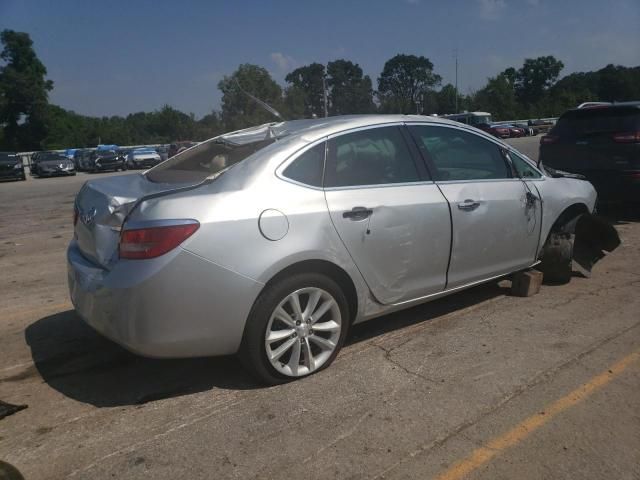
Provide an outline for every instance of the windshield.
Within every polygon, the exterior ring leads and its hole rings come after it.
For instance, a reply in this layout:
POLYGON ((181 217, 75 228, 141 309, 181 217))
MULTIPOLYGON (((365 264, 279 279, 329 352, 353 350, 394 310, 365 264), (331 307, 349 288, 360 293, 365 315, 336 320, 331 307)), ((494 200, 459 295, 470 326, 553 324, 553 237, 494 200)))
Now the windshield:
POLYGON ((201 181, 227 168, 240 162, 259 150, 275 142, 274 137, 239 145, 218 137, 202 143, 180 153, 149 171, 146 175, 150 181, 163 183, 201 181))
POLYGON ((491 115, 479 115, 477 116, 470 116, 468 120, 469 125, 489 124, 493 121, 491 115))
POLYGON ((115 155, 115 151, 111 150, 100 150, 102 151, 97 151, 95 152, 95 156, 111 156, 115 155))
POLYGON ((36 159, 37 162, 46 161, 53 161, 68 160, 66 156, 62 154, 58 153, 43 153, 39 155, 38 155, 36 159))

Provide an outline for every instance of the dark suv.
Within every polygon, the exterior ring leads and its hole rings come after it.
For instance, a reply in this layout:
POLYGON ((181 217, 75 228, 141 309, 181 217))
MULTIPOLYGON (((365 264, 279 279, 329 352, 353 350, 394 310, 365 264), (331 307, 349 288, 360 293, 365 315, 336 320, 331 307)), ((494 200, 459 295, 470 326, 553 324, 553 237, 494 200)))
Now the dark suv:
POLYGON ((602 202, 640 202, 640 102, 626 102, 609 105, 588 107, 570 110, 564 113, 547 135, 540 139, 540 160, 544 166, 555 169, 584 175, 595 187, 602 202))

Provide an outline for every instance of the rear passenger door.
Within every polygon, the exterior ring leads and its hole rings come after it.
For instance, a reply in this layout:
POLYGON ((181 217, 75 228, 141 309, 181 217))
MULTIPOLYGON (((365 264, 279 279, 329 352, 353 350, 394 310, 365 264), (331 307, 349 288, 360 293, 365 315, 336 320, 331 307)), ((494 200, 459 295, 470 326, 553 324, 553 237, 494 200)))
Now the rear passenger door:
POLYGON ((453 288, 530 266, 535 260, 541 223, 540 202, 532 199, 523 181, 513 176, 510 165, 496 144, 477 134, 455 127, 422 124, 409 127, 435 178, 437 184, 450 204, 453 229, 453 236, 447 288, 453 288))
POLYGON ((328 139, 324 181, 325 196, 333 224, 375 298, 383 304, 397 303, 444 290, 451 238, 449 209, 446 200, 436 185, 427 175, 427 171, 403 125, 392 125, 361 129, 333 136, 328 139))

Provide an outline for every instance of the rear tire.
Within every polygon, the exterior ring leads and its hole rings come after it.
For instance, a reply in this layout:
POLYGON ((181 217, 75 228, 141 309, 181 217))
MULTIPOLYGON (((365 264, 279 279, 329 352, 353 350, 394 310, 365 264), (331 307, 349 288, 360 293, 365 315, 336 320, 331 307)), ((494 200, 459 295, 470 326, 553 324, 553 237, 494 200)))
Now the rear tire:
POLYGON ((326 275, 315 273, 300 273, 276 281, 265 288, 256 301, 248 317, 239 354, 240 359, 244 366, 261 382, 270 385, 280 384, 313 374, 329 366, 334 360, 345 341, 350 321, 348 303, 344 293, 336 282, 326 275), (297 313, 295 306, 296 301, 299 307, 297 313))

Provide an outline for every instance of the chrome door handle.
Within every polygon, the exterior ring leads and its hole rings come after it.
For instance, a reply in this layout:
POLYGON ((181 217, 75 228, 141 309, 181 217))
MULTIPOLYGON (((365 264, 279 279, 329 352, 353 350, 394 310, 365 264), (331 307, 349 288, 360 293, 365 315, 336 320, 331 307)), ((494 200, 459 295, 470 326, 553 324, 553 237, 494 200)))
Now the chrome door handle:
POLYGON ((463 202, 458 204, 458 209, 466 211, 470 211, 474 210, 480 206, 480 202, 469 199, 467 199, 463 202))
POLYGON ((373 212, 373 210, 365 207, 358 206, 351 209, 353 210, 343 212, 343 218, 348 218, 355 221, 363 220, 369 217, 373 212))

